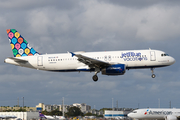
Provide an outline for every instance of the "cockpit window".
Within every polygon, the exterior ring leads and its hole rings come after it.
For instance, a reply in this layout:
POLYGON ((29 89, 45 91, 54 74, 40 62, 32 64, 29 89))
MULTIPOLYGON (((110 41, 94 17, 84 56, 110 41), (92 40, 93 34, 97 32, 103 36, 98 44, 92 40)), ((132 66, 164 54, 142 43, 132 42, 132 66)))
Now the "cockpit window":
POLYGON ((167 54, 161 54, 161 56, 170 56, 167 54))
POLYGON ((137 111, 133 111, 133 113, 137 113, 137 111))

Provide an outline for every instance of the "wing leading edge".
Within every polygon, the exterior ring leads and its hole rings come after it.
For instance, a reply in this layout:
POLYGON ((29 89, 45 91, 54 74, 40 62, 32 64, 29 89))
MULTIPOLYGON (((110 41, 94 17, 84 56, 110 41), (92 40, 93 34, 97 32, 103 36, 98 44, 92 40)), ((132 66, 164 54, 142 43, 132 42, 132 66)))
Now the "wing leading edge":
POLYGON ((72 55, 72 57, 75 56, 78 58, 77 60, 87 65, 91 68, 95 68, 93 67, 98 68, 104 68, 111 65, 111 64, 108 63, 103 61, 88 57, 80 54, 76 54, 72 52, 70 52, 72 55))

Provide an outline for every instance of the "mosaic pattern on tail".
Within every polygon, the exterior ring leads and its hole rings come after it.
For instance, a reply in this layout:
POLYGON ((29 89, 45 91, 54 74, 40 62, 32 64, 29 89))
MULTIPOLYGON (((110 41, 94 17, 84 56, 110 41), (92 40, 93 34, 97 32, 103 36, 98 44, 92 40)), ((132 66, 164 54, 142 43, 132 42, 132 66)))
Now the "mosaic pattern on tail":
POLYGON ((35 51, 32 47, 30 47, 27 41, 19 34, 17 30, 13 29, 7 29, 7 33, 10 43, 14 57, 30 56, 39 55, 39 53, 35 51))

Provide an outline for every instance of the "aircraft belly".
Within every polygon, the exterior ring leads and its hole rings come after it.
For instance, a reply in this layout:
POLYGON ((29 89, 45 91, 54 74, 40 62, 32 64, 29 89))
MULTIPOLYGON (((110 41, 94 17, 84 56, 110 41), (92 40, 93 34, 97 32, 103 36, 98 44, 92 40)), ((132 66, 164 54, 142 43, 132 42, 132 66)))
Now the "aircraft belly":
POLYGON ((151 119, 163 119, 165 117, 161 115, 157 115, 151 116, 153 115, 147 115, 149 116, 145 116, 144 118, 151 119))

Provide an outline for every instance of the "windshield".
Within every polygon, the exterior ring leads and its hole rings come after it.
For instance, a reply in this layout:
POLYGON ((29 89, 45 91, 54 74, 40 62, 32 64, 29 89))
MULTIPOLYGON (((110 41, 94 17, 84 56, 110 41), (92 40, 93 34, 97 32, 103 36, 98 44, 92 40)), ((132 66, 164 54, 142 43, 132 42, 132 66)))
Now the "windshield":
POLYGON ((164 53, 162 54, 160 55, 162 56, 169 56, 169 55, 164 53))
POLYGON ((133 111, 133 113, 137 113, 137 111, 133 111))

